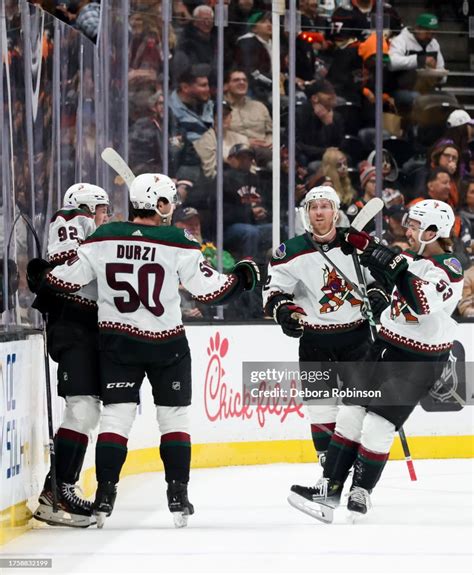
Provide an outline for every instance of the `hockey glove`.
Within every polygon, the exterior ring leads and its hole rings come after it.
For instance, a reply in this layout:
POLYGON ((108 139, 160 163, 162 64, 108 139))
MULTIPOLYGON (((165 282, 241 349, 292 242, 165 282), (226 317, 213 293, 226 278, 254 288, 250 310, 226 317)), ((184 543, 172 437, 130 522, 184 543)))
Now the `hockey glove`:
POLYGON ((390 298, 386 292, 380 287, 373 286, 369 288, 367 292, 374 320, 378 322, 383 311, 389 306, 390 302, 390 298))
POLYGON ((404 256, 381 244, 371 241, 364 250, 360 257, 361 264, 368 268, 375 279, 385 284, 387 281, 395 283, 398 276, 408 269, 408 264, 404 256))
POLYGON ((40 287, 47 273, 52 267, 50 263, 40 258, 34 258, 28 262, 27 267, 27 281, 29 288, 32 293, 38 293, 40 287))
POLYGON ((233 274, 237 276, 243 287, 244 291, 252 291, 255 287, 257 283, 260 279, 260 272, 258 266, 254 261, 250 260, 242 260, 237 263, 232 271, 233 274))
POLYGON ((287 303, 279 306, 275 311, 275 320, 281 327, 284 334, 290 337, 299 338, 303 335, 304 328, 300 323, 301 317, 306 315, 303 309, 296 305, 287 303))
MULTIPOLYGON (((349 228, 344 237, 346 244, 350 245, 352 248, 356 248, 357 250, 364 251, 370 243, 374 241, 373 237, 365 232, 356 230, 349 228)), ((349 254, 353 254, 353 250, 348 252, 349 254)), ((346 252, 343 250, 344 254, 346 252)))

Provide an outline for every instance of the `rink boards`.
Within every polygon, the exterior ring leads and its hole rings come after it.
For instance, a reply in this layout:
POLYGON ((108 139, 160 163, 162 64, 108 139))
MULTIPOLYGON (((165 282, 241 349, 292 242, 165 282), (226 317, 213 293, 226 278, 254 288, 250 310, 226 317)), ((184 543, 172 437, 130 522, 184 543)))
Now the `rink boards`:
MULTIPOLYGON (((187 332, 193 360, 193 396, 192 417, 193 467, 208 467, 261 464, 279 462, 310 462, 315 458, 304 408, 298 401, 282 402, 274 399, 260 400, 254 406, 243 402, 242 381, 242 362, 296 361, 298 342, 284 336, 278 327, 273 325, 233 326, 187 326, 187 332)), ((0 371, 1 399, 0 405, 1 469, 0 492, 0 544, 27 529, 29 516, 27 502, 33 503, 43 483, 48 461, 48 442, 42 338, 38 334, 25 340, 0 343, 0 371)), ((428 412, 419 406, 405 427, 414 459, 437 458, 473 457, 473 414, 470 406, 457 411, 428 412)), ((146 380, 142 387, 142 402, 128 443, 129 453, 122 475, 162 470, 158 451, 159 433, 149 386, 146 380)), ((465 361, 472 361, 474 324, 460 324, 457 339, 465 352, 465 361)), ((93 450, 89 448, 82 480, 86 494, 90 495, 94 488, 93 450)), ((55 426, 61 422, 62 401, 54 395, 53 404, 55 426)), ((404 458, 397 439, 391 453, 392 460, 404 458)), ((52 381, 55 382, 55 364, 51 363, 52 381)))

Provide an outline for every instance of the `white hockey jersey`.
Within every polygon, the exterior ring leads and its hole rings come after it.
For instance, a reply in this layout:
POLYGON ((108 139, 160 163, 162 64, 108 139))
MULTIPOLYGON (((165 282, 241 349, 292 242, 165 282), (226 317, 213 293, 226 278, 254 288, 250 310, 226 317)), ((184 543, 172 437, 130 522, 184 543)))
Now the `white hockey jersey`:
POLYGON ((451 316, 462 296, 463 274, 460 262, 451 254, 444 254, 426 258, 418 258, 414 252, 408 251, 403 253, 409 263, 408 271, 393 290, 391 306, 382 313, 379 337, 405 350, 423 354, 438 354, 449 350, 452 346, 457 323, 451 316))
MULTIPOLYGON (((55 265, 60 265, 76 255, 78 247, 82 244, 85 239, 95 231, 96 227, 93 215, 82 209, 72 207, 70 208, 63 208, 54 214, 51 220, 49 228, 48 245, 48 251, 47 256, 49 262, 55 265)), ((71 302, 93 308, 97 299, 97 285, 95 281, 72 295, 60 294, 71 302)))
MULTIPOLYGON (((361 314, 362 300, 354 291, 353 284, 346 281, 331 264, 329 264, 313 246, 305 235, 300 235, 284 242, 277 248, 269 265, 267 281, 263 289, 263 299, 266 312, 271 314, 271 305, 276 296, 287 296, 297 305, 304 309, 306 315, 301 322, 306 328, 317 332, 334 334, 355 329, 365 321, 361 314)), ((339 239, 337 235, 335 240, 329 243, 321 244, 321 248, 350 281, 358 285, 356 273, 352 258, 341 251, 339 239)), ((367 269, 361 268, 367 283, 374 281, 367 269)))
POLYGON ((140 341, 158 343, 184 336, 178 288, 180 282, 199 302, 217 302, 234 291, 238 283, 237 276, 220 274, 209 265, 201 254, 200 244, 185 231, 171 226, 152 226, 126 222, 115 222, 103 225, 78 248, 76 257, 59 267, 54 268, 47 276, 48 283, 57 289, 71 292, 97 278, 98 288, 99 330, 104 333, 128 336, 140 341))

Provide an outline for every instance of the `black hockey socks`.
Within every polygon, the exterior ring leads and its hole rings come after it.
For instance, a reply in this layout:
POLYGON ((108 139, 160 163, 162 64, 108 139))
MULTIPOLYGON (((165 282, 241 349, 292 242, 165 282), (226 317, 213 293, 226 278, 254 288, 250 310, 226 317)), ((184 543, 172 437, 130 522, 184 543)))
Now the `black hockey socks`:
POLYGON ((100 433, 98 436, 96 450, 96 475, 98 484, 109 482, 114 484, 118 483, 121 470, 127 456, 127 447, 128 439, 117 434, 116 433, 100 433))
POLYGON ((71 484, 75 484, 79 478, 83 463, 88 444, 88 436, 84 434, 65 428, 59 428, 55 438, 56 462, 56 475, 59 481, 71 484))
POLYGON ((168 483, 172 481, 178 481, 184 483, 189 482, 189 476, 191 456, 191 439, 189 434, 182 432, 173 432, 161 435, 160 455, 164 465, 165 474, 165 478, 168 483))
POLYGON ((360 445, 354 467, 353 486, 361 487, 370 492, 375 486, 379 480, 389 456, 389 453, 379 453, 371 451, 360 445))
POLYGON ((329 446, 331 439, 333 433, 335 428, 335 421, 330 423, 318 424, 311 424, 311 433, 314 446, 317 453, 326 452, 329 446))
POLYGON ((337 433, 334 433, 331 440, 326 456, 323 476, 343 484, 347 478, 350 470, 357 456, 360 445, 359 443, 352 441, 337 433))

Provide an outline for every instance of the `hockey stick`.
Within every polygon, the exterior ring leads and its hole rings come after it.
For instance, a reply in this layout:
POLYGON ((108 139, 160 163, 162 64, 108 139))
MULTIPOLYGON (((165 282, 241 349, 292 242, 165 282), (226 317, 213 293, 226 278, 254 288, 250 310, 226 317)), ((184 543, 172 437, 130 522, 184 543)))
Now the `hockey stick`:
POLYGON ((102 151, 101 156, 104 162, 108 164, 124 181, 129 189, 130 189, 131 184, 135 178, 135 175, 130 168, 123 158, 111 147, 107 147, 102 151))
MULTIPOLYGON (((366 282, 362 271, 358 255, 355 250, 352 256, 356 273, 360 288, 363 293, 363 301, 369 325, 372 343, 374 342, 377 335, 376 323, 374 319, 368 294, 366 282)), ((407 440, 403 427, 401 427, 398 431, 408 470, 411 481, 416 481, 417 478, 407 440)), ((361 231, 370 220, 363 219, 357 223, 357 217, 353 223, 352 228, 357 231, 361 231)), ((379 200, 383 208, 383 202, 378 198, 373 198, 379 200)))
MULTIPOLYGON (((48 423, 48 433, 50 464, 50 478, 53 503, 53 512, 57 514, 58 508, 57 486, 56 471, 56 458, 54 442, 54 429, 52 404, 51 380, 47 341, 47 331, 48 313, 42 314, 43 325, 42 329, 43 341, 45 375, 46 385, 46 400, 48 423)), ((41 244, 36 231, 31 220, 27 215, 20 212, 16 218, 12 227, 9 238, 7 248, 7 260, 10 252, 10 245, 13 235, 14 228, 21 216, 34 238, 38 257, 42 257, 41 244)))
POLYGON ((43 322, 43 337, 44 347, 43 345, 46 385, 46 395, 48 419, 49 450, 50 458, 50 476, 53 505, 53 513, 57 513, 58 509, 57 483, 56 470, 56 458, 54 440, 54 431, 52 407, 51 381, 47 339, 47 331, 48 313, 42 314, 43 322))

